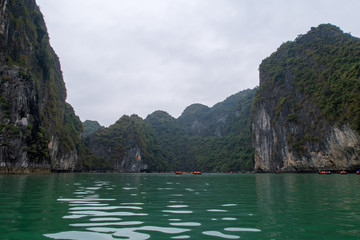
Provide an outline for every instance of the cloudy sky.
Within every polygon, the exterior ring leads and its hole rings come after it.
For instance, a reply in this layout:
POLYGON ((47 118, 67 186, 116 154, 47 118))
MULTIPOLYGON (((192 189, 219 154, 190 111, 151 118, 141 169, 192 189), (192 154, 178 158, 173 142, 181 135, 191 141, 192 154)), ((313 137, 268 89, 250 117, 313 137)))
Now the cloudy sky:
POLYGON ((270 55, 284 42, 295 39, 297 35, 306 33, 313 26, 317 26, 322 23, 331 23, 338 26, 345 32, 360 37, 360 26, 359 21, 360 1, 354 0, 209 0, 36 0, 46 20, 52 46, 60 59, 68 94, 67 100, 73 107, 82 120, 96 120, 107 127, 125 114, 130 115, 135 113, 144 118, 155 110, 163 110, 177 118, 187 106, 193 103, 201 103, 211 107, 231 95, 247 88, 253 88, 258 85, 258 67, 262 60, 270 55))

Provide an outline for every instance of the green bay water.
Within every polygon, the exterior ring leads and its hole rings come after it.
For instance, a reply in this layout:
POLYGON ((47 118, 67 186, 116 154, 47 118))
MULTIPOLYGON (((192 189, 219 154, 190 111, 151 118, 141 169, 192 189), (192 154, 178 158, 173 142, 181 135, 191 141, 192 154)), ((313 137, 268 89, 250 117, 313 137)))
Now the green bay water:
POLYGON ((0 175, 0 239, 28 240, 37 239, 63 239, 86 240, 132 239, 136 240, 151 239, 305 239, 360 239, 360 175, 346 175, 288 174, 206 174, 198 175, 184 174, 180 175, 170 174, 51 174, 49 175, 0 175))

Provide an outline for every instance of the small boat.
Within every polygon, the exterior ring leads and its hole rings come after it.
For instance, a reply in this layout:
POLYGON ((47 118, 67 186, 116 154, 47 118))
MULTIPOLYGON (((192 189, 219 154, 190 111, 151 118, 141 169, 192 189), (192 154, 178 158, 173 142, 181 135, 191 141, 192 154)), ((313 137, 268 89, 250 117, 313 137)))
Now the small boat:
POLYGON ((319 170, 319 172, 317 173, 322 174, 331 174, 331 171, 327 170, 319 170))
POLYGON ((342 170, 341 169, 340 174, 346 174, 348 173, 344 170, 342 170))
POLYGON ((194 171, 193 174, 196 175, 201 175, 201 172, 199 171, 194 171))
POLYGON ((181 175, 183 173, 180 171, 176 171, 175 174, 177 175, 181 175))
POLYGON ((356 174, 360 174, 360 170, 357 170, 356 174))

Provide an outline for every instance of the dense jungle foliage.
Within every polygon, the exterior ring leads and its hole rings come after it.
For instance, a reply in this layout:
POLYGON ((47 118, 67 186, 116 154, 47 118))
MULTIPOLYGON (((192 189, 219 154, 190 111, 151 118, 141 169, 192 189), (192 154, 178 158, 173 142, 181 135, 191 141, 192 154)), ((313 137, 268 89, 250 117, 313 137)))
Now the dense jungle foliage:
POLYGON ((82 123, 84 128, 83 137, 86 137, 90 135, 99 129, 103 127, 96 121, 87 120, 82 123))
MULTIPOLYGON (((151 171, 174 171, 178 170, 187 171, 199 170, 209 172, 222 172, 248 170, 253 169, 253 149, 251 143, 251 130, 250 113, 256 89, 242 91, 236 94, 210 108, 200 104, 195 104, 188 107, 177 120, 164 111, 157 111, 151 114, 144 120, 135 115, 130 116, 124 116, 109 128, 99 129, 85 140, 95 156, 104 158, 104 163, 111 162, 124 158, 125 151, 136 142, 140 147, 146 160, 150 165, 151 171), (99 149, 112 149, 110 156, 99 149)), ((88 125, 84 124, 85 132, 88 125)), ((89 160, 87 165, 92 164, 89 160)))
MULTIPOLYGON (((135 147, 138 147, 141 151, 141 158, 150 166, 148 167, 154 171, 160 171, 168 169, 166 160, 163 156, 154 134, 154 133, 150 126, 145 123, 143 119, 136 115, 129 116, 125 115, 108 128, 100 128, 96 131, 84 139, 85 144, 84 149, 82 149, 80 170, 119 170, 119 165, 126 155, 126 152, 135 147)), ((89 131, 86 127, 90 125, 86 124, 84 125, 85 131, 89 131)))
MULTIPOLYGON (((260 91, 264 88, 274 88, 278 86, 286 86, 285 80, 288 73, 295 77, 295 85, 298 91, 305 94, 321 109, 323 117, 332 124, 348 124, 360 135, 360 39, 343 32, 340 28, 330 24, 322 24, 315 28, 312 28, 307 34, 298 36, 294 42, 290 41, 282 44, 280 48, 268 58, 261 63, 260 68, 264 74, 267 82, 261 86, 260 91)), ((286 101, 291 101, 291 95, 286 99, 280 99, 278 107, 286 101)), ((290 121, 296 122, 297 117, 295 113, 288 117, 290 121)))

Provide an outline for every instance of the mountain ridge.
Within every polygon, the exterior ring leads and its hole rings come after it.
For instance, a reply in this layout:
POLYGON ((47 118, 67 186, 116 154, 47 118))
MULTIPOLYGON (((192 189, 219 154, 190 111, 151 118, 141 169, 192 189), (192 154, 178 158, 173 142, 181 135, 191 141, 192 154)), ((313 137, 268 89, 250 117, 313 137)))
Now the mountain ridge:
MULTIPOLYGON (((219 171, 223 172, 230 171, 250 170, 252 163, 250 114, 252 102, 256 89, 249 89, 240 92, 229 97, 222 102, 216 104, 211 108, 201 104, 193 104, 186 108, 181 116, 176 119, 164 111, 158 110, 149 115, 143 120, 143 124, 150 129, 155 148, 158 164, 155 168, 150 167, 143 169, 137 168, 136 171, 175 171, 179 169, 186 171, 191 171, 195 169, 199 169, 205 171, 219 171), (232 125, 237 119, 244 117, 248 119, 237 128, 238 132, 231 133, 231 127, 227 128, 227 124, 232 125), (230 144, 234 144, 239 141, 243 142, 239 152, 235 152, 227 147, 230 144), (240 114, 246 109, 246 113, 240 114), (223 163, 225 157, 227 162, 223 163), (248 139, 244 142, 243 138, 248 139), (241 151, 244 152, 242 156, 241 151)), ((147 149, 139 147, 142 152, 147 149)), ((101 156, 106 158, 105 154, 100 154, 101 156)), ((131 158, 136 159, 135 154, 131 158)), ((137 116, 140 124, 140 118, 137 116)), ((125 114, 122 118, 127 117, 125 114)), ((91 134, 88 139, 92 138, 91 134)))
POLYGON ((0 173, 16 173, 78 171, 156 172, 181 170, 186 171, 198 170, 208 172, 250 171, 254 169, 260 172, 311 172, 325 169, 354 171, 360 167, 360 39, 343 32, 339 27, 329 24, 322 24, 297 37, 294 41, 285 42, 273 53, 262 61, 259 68, 260 84, 258 88, 243 90, 210 107, 197 103, 188 106, 177 119, 160 110, 150 114, 144 119, 134 114, 130 116, 125 115, 113 124, 106 128, 95 121, 87 121, 82 124, 71 105, 66 102, 66 89, 59 60, 50 43, 44 19, 35 0, 24 0, 14 1, 0 0, 0 173))

